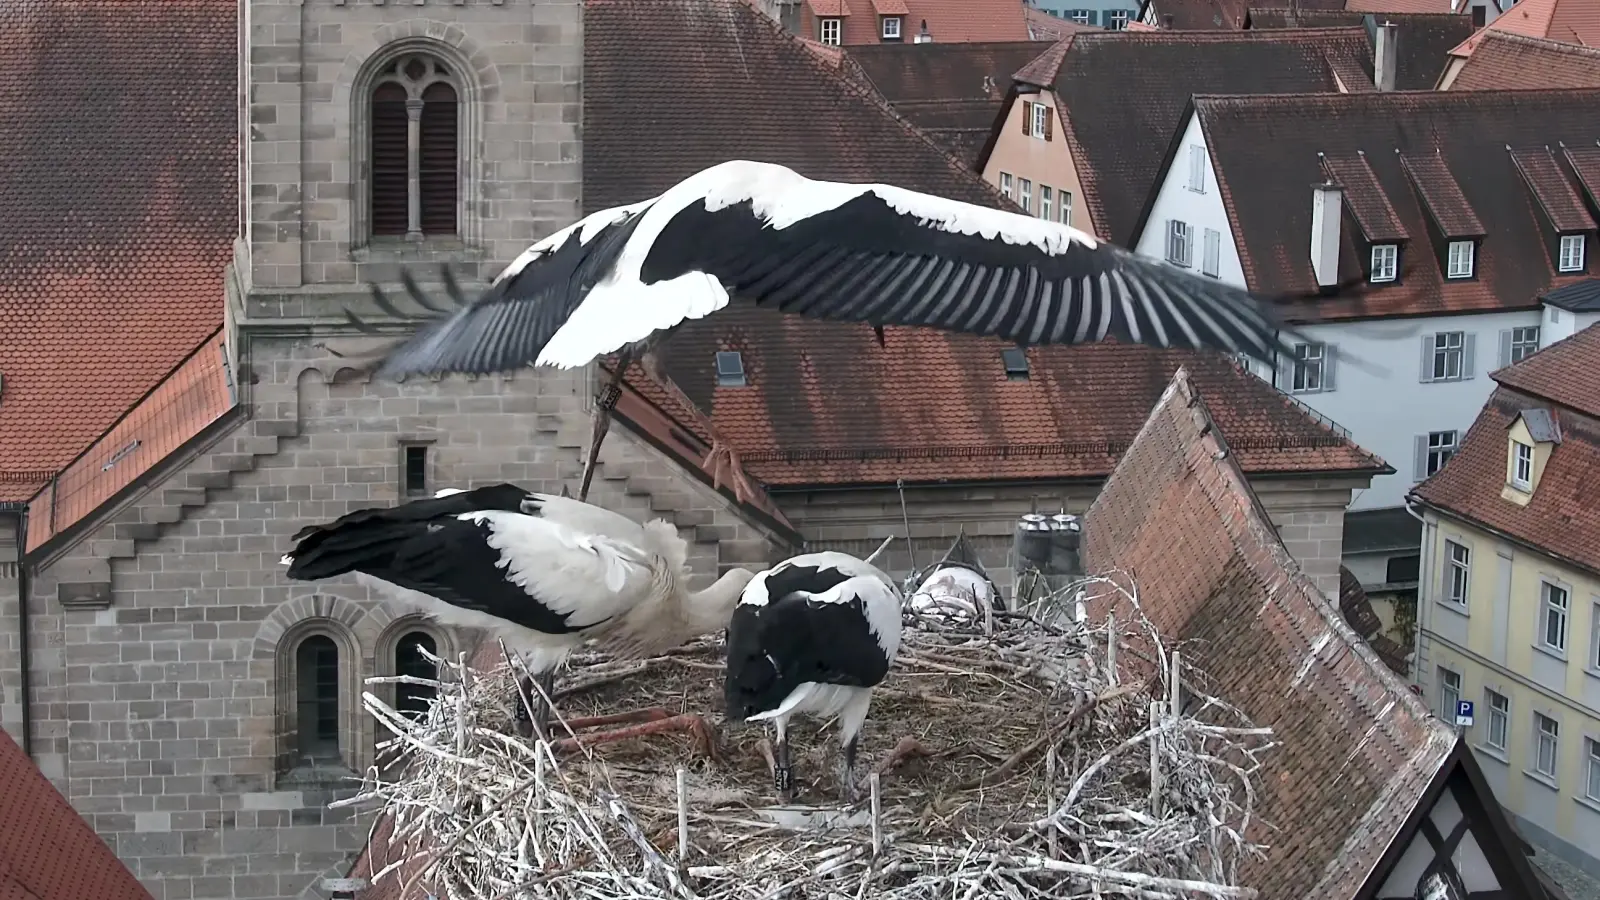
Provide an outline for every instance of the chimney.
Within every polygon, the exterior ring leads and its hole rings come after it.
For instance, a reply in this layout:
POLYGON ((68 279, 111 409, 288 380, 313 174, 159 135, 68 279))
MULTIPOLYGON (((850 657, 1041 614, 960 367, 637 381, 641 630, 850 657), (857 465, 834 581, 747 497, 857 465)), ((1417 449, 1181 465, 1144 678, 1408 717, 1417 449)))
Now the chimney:
POLYGON ((914 39, 914 43, 927 43, 932 41, 928 28, 927 22, 924 18, 921 22, 919 32, 914 39))
POLYGON ((1170 30, 1173 28, 1174 18, 1174 14, 1169 13, 1161 14, 1161 26, 1163 29, 1170 30))
POLYGON ((1338 267, 1340 252, 1342 209, 1342 188, 1331 182, 1314 185, 1311 227, 1310 254, 1313 269, 1319 286, 1324 288, 1333 287, 1338 283, 1338 267))
POLYGON ((1386 21, 1377 27, 1374 48, 1374 80, 1377 91, 1394 91, 1396 83, 1396 51, 1397 27, 1395 23, 1386 21))

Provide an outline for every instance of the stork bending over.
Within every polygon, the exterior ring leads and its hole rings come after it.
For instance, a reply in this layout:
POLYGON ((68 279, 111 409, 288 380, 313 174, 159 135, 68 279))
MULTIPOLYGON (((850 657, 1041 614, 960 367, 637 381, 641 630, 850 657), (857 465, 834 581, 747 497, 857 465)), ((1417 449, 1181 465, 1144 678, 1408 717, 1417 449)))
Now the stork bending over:
MULTIPOLYGON (((755 573, 734 568, 702 592, 687 590, 687 543, 663 519, 640 525, 623 516, 580 501, 500 484, 467 491, 448 490, 391 508, 361 509, 326 524, 304 527, 292 537, 296 545, 282 560, 291 579, 320 580, 354 572, 359 580, 444 624, 486 629, 522 657, 551 696, 555 668, 590 637, 621 658, 648 656, 725 627, 742 591, 755 573)), ((661 709, 588 719, 567 720, 573 728, 632 721, 644 724, 584 738, 592 742, 685 728, 709 734, 699 716, 673 716, 661 709)), ((548 706, 540 702, 536 728, 548 737, 548 706)))
POLYGON ((795 556, 757 575, 747 585, 728 626, 728 651, 725 687, 726 715, 730 721, 773 721, 776 731, 775 785, 784 803, 792 797, 792 777, 787 728, 792 715, 809 714, 824 719, 839 715, 841 751, 840 783, 846 802, 857 800, 854 766, 860 732, 869 712, 873 688, 884 680, 900 645, 902 595, 890 577, 868 562, 843 553, 829 551, 795 556))
MULTIPOLYGON (((1165 347, 1207 348, 1240 353, 1272 364, 1277 353, 1293 353, 1277 314, 1257 295, 1100 241, 1063 224, 878 184, 837 183, 807 179, 780 165, 735 160, 695 173, 655 198, 597 212, 534 244, 502 271, 483 294, 469 302, 446 271, 445 280, 455 311, 434 304, 405 273, 406 289, 433 318, 387 353, 377 370, 381 376, 501 372, 527 365, 582 366, 613 352, 622 358, 597 409, 581 501, 625 371, 636 360, 713 439, 707 462, 719 487, 726 475, 741 502, 754 495, 732 446, 691 399, 667 377, 657 350, 681 324, 724 308, 733 299, 814 318, 871 323, 881 339, 884 325, 925 326, 1031 344, 1082 343, 1110 338, 1165 347)), ((373 286, 375 301, 389 315, 407 319, 373 286)), ((375 330, 347 312, 363 330, 375 330)))

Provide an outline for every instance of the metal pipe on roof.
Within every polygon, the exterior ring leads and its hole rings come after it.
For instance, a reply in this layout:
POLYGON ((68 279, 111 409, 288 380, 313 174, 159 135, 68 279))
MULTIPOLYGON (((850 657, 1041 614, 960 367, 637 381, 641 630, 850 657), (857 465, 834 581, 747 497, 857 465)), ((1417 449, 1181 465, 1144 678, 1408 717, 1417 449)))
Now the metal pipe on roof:
POLYGON ((18 591, 19 609, 18 613, 19 691, 21 698, 21 725, 22 733, 21 746, 27 757, 32 758, 31 672, 30 617, 31 584, 29 569, 25 559, 27 516, 27 503, 3 502, 0 506, 0 514, 8 515, 13 519, 17 543, 18 591))

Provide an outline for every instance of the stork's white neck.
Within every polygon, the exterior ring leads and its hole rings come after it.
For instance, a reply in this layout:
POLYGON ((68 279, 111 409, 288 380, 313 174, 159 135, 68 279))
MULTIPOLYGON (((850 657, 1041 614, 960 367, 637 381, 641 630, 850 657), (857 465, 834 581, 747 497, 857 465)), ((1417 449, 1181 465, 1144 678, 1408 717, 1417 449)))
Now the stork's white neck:
POLYGON ((745 588, 757 573, 741 568, 734 568, 725 573, 715 582, 706 589, 689 594, 685 603, 687 623, 695 636, 726 628, 745 588))

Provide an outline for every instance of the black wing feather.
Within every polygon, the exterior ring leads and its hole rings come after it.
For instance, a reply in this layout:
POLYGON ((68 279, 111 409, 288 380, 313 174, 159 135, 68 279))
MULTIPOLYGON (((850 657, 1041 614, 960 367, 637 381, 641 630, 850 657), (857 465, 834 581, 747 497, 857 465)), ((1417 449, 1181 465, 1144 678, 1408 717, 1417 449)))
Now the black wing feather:
POLYGON ((491 525, 458 518, 465 513, 492 510, 537 514, 536 498, 515 485, 503 484, 437 498, 426 498, 395 507, 358 510, 325 525, 308 526, 296 533, 287 577, 312 582, 357 571, 462 608, 482 612, 523 627, 550 634, 568 634, 581 629, 568 625, 566 617, 506 578, 501 552, 490 546, 491 525))
POLYGON ((861 687, 875 686, 887 676, 889 662, 869 629, 864 601, 858 596, 847 602, 813 602, 801 594, 790 594, 762 606, 745 604, 735 608, 728 631, 725 689, 726 716, 736 722, 777 707, 800 683, 811 682, 861 687))

